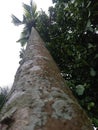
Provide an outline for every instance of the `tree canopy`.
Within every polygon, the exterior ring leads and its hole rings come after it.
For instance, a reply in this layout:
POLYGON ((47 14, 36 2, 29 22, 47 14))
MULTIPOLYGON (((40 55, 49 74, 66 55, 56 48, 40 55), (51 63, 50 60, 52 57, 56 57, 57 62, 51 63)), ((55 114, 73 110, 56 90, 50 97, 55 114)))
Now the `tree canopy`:
POLYGON ((28 5, 24 3, 23 2, 23 6, 24 12, 22 21, 18 19, 15 15, 12 15, 12 23, 13 21, 14 25, 19 26, 20 25, 24 25, 23 31, 21 33, 20 39, 16 42, 20 42, 22 47, 23 46, 24 46, 28 40, 28 39, 30 35, 32 26, 35 27, 36 25, 36 21, 38 13, 36 10, 37 8, 36 4, 31 0, 30 5, 28 5))
MULTIPOLYGON (((95 0, 53 0, 54 6, 49 7, 49 15, 48 15, 43 11, 42 11, 38 14, 37 12, 36 14, 33 20, 32 21, 33 15, 29 23, 28 21, 27 23, 28 16, 32 16, 30 15, 23 15, 23 21, 26 20, 26 29, 28 29, 30 24, 30 30, 33 25, 36 29, 37 29, 44 40, 46 44, 47 49, 48 48, 59 67, 61 71, 62 76, 64 77, 67 82, 68 85, 73 92, 76 97, 83 108, 85 109, 89 116, 92 120, 93 124, 98 127, 98 74, 98 41, 98 2, 95 0)), ((16 23, 15 22, 21 23, 15 16, 12 16, 13 20, 17 19, 17 20, 12 22, 16 23)), ((29 7, 28 5, 23 6, 27 11, 31 11, 26 7, 31 8, 31 3, 29 7)), ((27 36, 27 32, 29 31, 25 31, 25 33, 27 37, 21 37, 24 38, 28 38, 29 36, 29 32, 27 36)), ((19 42, 21 42, 20 39, 19 42)), ((32 14, 31 12, 29 13, 32 14)), ((18 25, 20 24, 15 24, 18 25)))

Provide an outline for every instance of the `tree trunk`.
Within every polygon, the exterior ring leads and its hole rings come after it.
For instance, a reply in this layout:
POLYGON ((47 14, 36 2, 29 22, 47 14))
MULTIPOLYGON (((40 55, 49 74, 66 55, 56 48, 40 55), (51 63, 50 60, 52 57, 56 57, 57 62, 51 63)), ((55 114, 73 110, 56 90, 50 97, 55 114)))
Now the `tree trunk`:
POLYGON ((76 100, 69 89, 66 85, 64 79, 63 79, 57 66, 54 61, 45 47, 43 42, 36 30, 32 28, 31 36, 30 36, 28 44, 25 51, 23 59, 19 68, 16 74, 14 83, 10 93, 8 96, 8 99, 2 111, 1 115, 0 130, 93 130, 92 124, 85 113, 78 104, 76 100))

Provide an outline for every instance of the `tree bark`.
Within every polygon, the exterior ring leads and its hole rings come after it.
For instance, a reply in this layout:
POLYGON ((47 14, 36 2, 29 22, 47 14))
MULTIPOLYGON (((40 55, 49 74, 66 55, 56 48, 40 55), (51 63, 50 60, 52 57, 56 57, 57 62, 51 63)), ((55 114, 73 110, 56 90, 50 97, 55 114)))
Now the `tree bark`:
POLYGON ((37 32, 34 28, 32 28, 31 37, 30 35, 29 41, 26 48, 23 59, 17 71, 14 82, 13 86, 9 95, 8 94, 8 99, 1 113, 0 130, 93 130, 92 124, 91 123, 89 119, 85 113, 81 108, 77 102, 77 100, 73 97, 72 93, 66 85, 65 81, 62 77, 58 68, 48 51, 45 47, 43 40, 42 40, 37 32))

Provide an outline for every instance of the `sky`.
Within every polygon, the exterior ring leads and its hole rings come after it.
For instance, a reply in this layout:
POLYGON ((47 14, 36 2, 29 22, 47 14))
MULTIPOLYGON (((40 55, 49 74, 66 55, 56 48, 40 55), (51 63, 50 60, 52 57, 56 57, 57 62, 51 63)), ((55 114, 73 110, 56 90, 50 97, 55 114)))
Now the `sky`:
MULTIPOLYGON (((20 44, 15 42, 19 39, 22 28, 22 27, 17 26, 19 27, 13 25, 11 18, 11 14, 13 14, 19 18, 22 19, 22 16, 23 12, 22 3, 24 3, 29 4, 30 0, 10 0, 6 1, 1 1, 0 4, 0 16, 1 20, 0 21, 0 87, 4 87, 8 86, 8 87, 12 86, 14 79, 15 74, 19 66, 19 52, 21 49, 20 44)), ((52 0, 35 0, 35 2, 37 5, 38 10, 42 9, 41 8, 45 11, 48 11, 48 7, 52 4, 52 0)))

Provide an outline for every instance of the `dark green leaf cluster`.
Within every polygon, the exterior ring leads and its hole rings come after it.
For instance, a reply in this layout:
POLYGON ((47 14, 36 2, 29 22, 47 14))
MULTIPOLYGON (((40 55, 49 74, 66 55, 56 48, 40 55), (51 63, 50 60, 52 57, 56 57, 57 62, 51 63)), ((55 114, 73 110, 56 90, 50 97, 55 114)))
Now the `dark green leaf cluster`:
POLYGON ((8 88, 1 88, 0 86, 0 110, 1 110, 3 106, 6 101, 8 93, 8 88))

